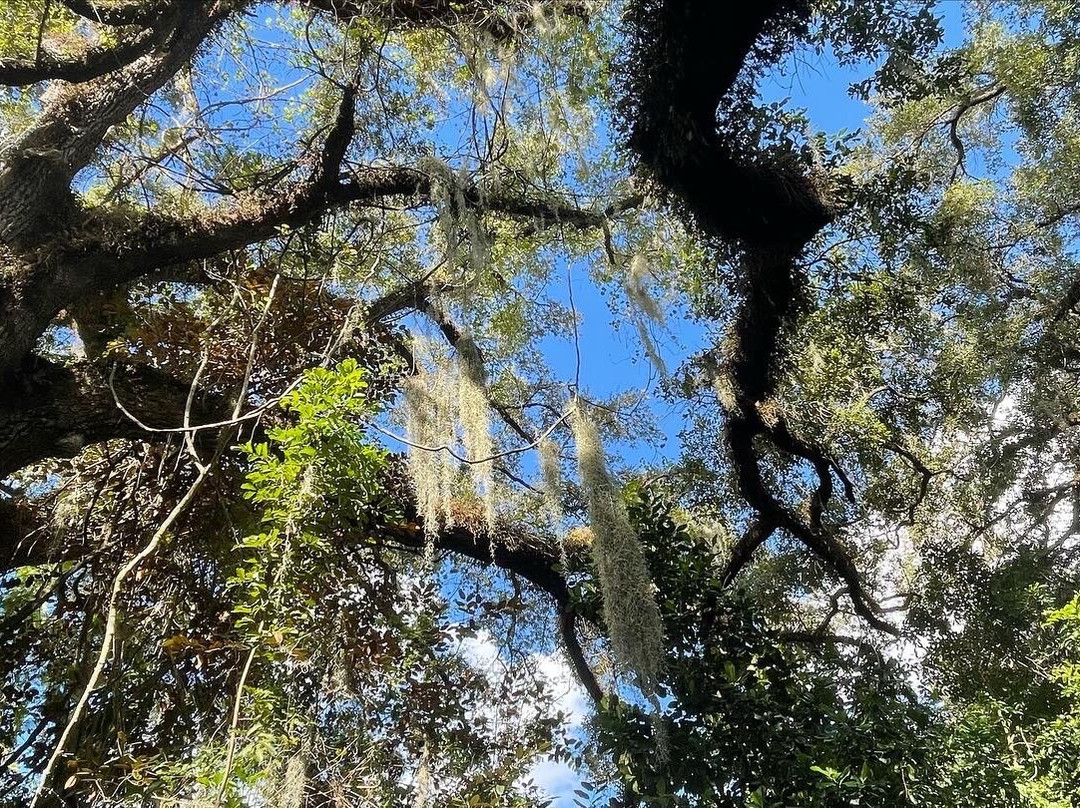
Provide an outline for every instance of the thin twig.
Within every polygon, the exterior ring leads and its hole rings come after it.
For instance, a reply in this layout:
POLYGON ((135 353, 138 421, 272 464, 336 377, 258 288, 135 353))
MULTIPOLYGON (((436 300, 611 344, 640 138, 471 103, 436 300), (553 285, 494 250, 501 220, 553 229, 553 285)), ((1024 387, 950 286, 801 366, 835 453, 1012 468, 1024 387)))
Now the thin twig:
MULTIPOLYGON (((237 735, 237 728, 239 722, 243 692, 258 645, 254 644, 250 649, 241 673, 234 702, 230 726, 230 733, 225 768, 220 787, 215 800, 215 808, 220 808, 232 770, 235 758, 237 735)), ((258 628, 261 632, 262 625, 258 628)))
POLYGON ((527 445, 516 447, 481 458, 471 459, 458 455, 448 443, 437 446, 429 446, 415 443, 372 422, 365 422, 366 426, 402 444, 414 449, 431 453, 436 453, 444 451, 460 462, 467 464, 481 464, 530 451, 538 446, 541 441, 547 437, 562 423, 569 417, 569 412, 564 412, 559 418, 545 429, 540 435, 527 445))

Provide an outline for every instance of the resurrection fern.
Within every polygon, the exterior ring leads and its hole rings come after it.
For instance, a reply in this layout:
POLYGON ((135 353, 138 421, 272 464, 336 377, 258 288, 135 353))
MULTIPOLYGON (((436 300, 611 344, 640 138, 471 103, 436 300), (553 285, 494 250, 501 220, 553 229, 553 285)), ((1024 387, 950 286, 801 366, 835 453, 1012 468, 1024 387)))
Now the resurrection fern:
POLYGON ((603 611, 617 663, 632 674, 639 688, 656 710, 659 706, 657 695, 662 654, 662 626, 643 550, 637 533, 631 524, 616 484, 608 472, 598 429, 580 400, 575 400, 571 414, 571 424, 575 439, 579 469, 586 494, 593 537, 591 545, 603 599, 603 611))

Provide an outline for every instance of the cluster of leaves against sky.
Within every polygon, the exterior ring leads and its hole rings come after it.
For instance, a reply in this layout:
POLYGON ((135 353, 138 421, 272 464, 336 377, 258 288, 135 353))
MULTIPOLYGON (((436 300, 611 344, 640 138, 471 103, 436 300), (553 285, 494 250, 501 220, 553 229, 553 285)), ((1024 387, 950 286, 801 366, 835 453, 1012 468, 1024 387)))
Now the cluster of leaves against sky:
POLYGON ((1080 4, 1066 0, 972 0, 948 15, 931 0, 612 0, 9 0, 0 13, 0 804, 23 805, 534 806, 550 801, 530 776, 539 759, 573 766, 579 804, 711 806, 1080 805, 1080 642, 1076 540, 1080 522, 1080 273, 1074 256, 1080 180, 1080 4), (764 102, 763 84, 807 65, 863 71, 850 90, 871 112, 859 133, 817 133, 797 102, 764 102), (634 343, 645 390, 592 360, 598 316, 634 343), (591 705, 588 718, 566 725, 552 668, 567 674, 591 705))

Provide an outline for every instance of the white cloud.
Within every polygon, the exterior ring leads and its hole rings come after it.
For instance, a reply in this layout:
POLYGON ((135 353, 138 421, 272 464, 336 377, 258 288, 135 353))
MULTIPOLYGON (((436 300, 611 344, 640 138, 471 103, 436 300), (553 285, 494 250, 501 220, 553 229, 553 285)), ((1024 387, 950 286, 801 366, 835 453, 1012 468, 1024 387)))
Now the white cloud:
POLYGON ((484 629, 471 636, 462 637, 459 642, 459 652, 469 665, 477 671, 486 675, 490 680, 500 678, 505 672, 506 668, 505 664, 500 658, 499 648, 488 630, 484 629))
POLYGON ((578 774, 567 764, 547 759, 540 759, 532 768, 530 772, 531 779, 544 793, 553 798, 552 806, 568 808, 574 804, 574 790, 580 788, 581 780, 578 774))
POLYGON ((544 680, 555 703, 555 708, 567 715, 567 725, 571 727, 579 727, 590 710, 590 702, 583 688, 578 681, 571 667, 560 650, 552 653, 534 655, 539 674, 544 680))
MULTIPOLYGON (((591 708, 591 702, 560 649, 550 653, 533 655, 539 674, 546 683, 555 708, 566 716, 564 728, 572 732, 581 727, 591 708)), ((573 790, 580 788, 581 778, 570 765, 541 756, 530 769, 530 777, 543 792, 554 798, 553 805, 568 808, 574 804, 573 790)))
MULTIPOLYGON (((563 729, 572 732, 581 727, 591 708, 591 703, 560 648, 550 653, 534 653, 529 659, 535 666, 536 673, 545 684, 552 703, 549 708, 537 703, 536 709, 553 709, 562 713, 566 718, 563 729)), ((544 793, 553 798, 553 806, 568 808, 573 805, 574 790, 580 788, 581 779, 570 765, 541 756, 533 763, 528 776, 544 793)), ((505 675, 508 666, 501 656, 499 647, 489 631, 481 630, 474 636, 463 638, 459 644, 459 651, 469 665, 493 682, 505 675)))

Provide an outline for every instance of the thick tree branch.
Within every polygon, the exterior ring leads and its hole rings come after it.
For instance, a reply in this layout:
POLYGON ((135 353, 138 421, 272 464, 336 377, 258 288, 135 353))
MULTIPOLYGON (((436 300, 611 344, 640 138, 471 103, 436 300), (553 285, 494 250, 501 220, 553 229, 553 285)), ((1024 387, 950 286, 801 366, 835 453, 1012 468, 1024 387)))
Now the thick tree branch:
MULTIPOLYGON (((116 288, 163 267, 199 261, 228 250, 272 238, 283 225, 301 227, 336 207, 377 202, 396 196, 426 196, 431 186, 425 173, 407 167, 376 167, 356 170, 348 181, 340 182, 338 170, 352 134, 352 88, 308 180, 266 196, 248 198, 235 206, 185 220, 149 213, 134 221, 129 212, 113 219, 106 211, 82 212, 70 188, 73 176, 91 160, 111 126, 121 122, 188 62, 221 22, 244 5, 220 0, 186 0, 182 3, 66 1, 71 11, 110 25, 154 25, 130 41, 150 51, 127 65, 80 84, 59 89, 33 125, 0 152, 0 312, 0 373, 16 369, 59 310, 116 288)), ((321 10, 344 14, 384 15, 404 22, 442 24, 445 19, 499 19, 531 11, 531 5, 496 2, 448 3, 438 0, 419 0, 403 3, 329 3, 321 10)), ((543 227, 559 221, 577 227, 595 226, 637 201, 615 203, 607 211, 587 211, 557 199, 517 194, 502 188, 465 188, 470 203, 529 218, 543 227)), ((79 80, 105 67, 107 60, 135 55, 114 51, 109 55, 93 55, 76 69, 75 63, 35 62, 41 78, 51 74, 79 80)), ((555 2, 550 5, 569 12, 574 3, 555 2)))
MULTIPOLYGON (((582 684, 594 700, 602 698, 603 692, 587 663, 573 627, 568 584, 559 570, 559 554, 554 542, 516 530, 506 524, 497 537, 459 524, 443 530, 434 540, 436 550, 460 556, 485 566, 495 566, 528 582, 552 598, 558 615, 560 634, 582 684)), ((58 544, 51 532, 36 524, 33 511, 20 500, 0 499, 0 571, 24 566, 77 560, 103 548, 91 544, 58 544)), ((344 551, 350 543, 376 544, 418 551, 425 551, 427 539, 420 519, 397 469, 392 466, 385 486, 403 502, 404 518, 400 523, 385 526, 373 535, 366 531, 361 535, 354 535, 347 530, 338 537, 344 551)))
MULTIPOLYGON (((408 166, 371 166, 352 170, 349 181, 339 182, 334 168, 341 160, 351 134, 350 98, 346 97, 310 177, 272 195, 254 195, 238 203, 195 217, 178 217, 149 212, 133 222, 128 216, 115 220, 104 214, 89 217, 81 224, 79 236, 49 244, 47 255, 24 260, 12 254, 6 261, 0 250, 0 264, 9 266, 0 276, 0 309, 7 315, 0 322, 0 371, 16 366, 29 352, 40 335, 60 310, 166 268, 187 265, 197 273, 200 261, 279 235, 283 226, 298 228, 310 223, 328 211, 348 205, 377 205, 403 198, 426 204, 432 189, 428 174, 408 166)), ((491 213, 583 228, 598 226, 608 217, 635 207, 641 198, 633 196, 613 202, 605 211, 593 212, 556 197, 542 198, 517 195, 501 187, 482 189, 473 186, 465 190, 467 200, 491 213)))
MULTIPOLYGON (((306 181, 278 191, 272 195, 254 196, 234 205, 199 217, 177 218, 147 214, 142 221, 126 224, 123 230, 111 234, 106 226, 99 241, 88 241, 82 255, 73 250, 69 258, 94 259, 115 265, 114 271, 129 281, 136 273, 210 257, 226 251, 275 237, 282 226, 301 227, 333 209, 351 205, 361 206, 387 203, 396 198, 412 199, 419 204, 430 203, 431 179, 427 174, 409 165, 355 167, 345 182, 332 182, 327 172, 320 172, 318 180, 306 181)), ((616 201, 604 211, 588 211, 560 198, 519 194, 500 186, 483 188, 471 186, 462 190, 467 203, 485 212, 549 224, 557 222, 582 229, 601 226, 607 217, 636 207, 642 200, 638 195, 616 201)))
POLYGON ((497 41, 511 40, 532 29, 538 18, 538 13, 553 13, 569 17, 587 18, 591 10, 589 4, 583 0, 541 0, 540 4, 521 0, 385 0, 298 0, 301 4, 332 16, 344 23, 356 18, 376 18, 398 25, 420 27, 435 24, 466 27, 484 32, 497 41))
POLYGON ((220 23, 232 13, 233 5, 209 0, 194 0, 182 10, 175 8, 175 24, 162 24, 160 29, 166 36, 158 48, 121 69, 112 71, 85 83, 64 88, 46 106, 33 125, 0 152, 0 242, 20 250, 40 245, 64 228, 76 210, 70 187, 73 176, 90 162, 111 127, 122 122, 185 65, 220 23))
MULTIPOLYGON (((18 374, 11 374, 0 392, 0 479, 32 463, 51 457, 71 457, 87 445, 115 438, 146 438, 147 432, 117 407, 106 371, 96 363, 62 365, 42 359, 34 359, 18 374)), ((181 426, 190 386, 147 366, 123 366, 112 376, 116 396, 139 421, 153 428, 175 428, 181 426)), ((215 411, 198 401, 192 416, 196 423, 213 420, 215 411)))
MULTIPOLYGON (((727 418, 725 438, 741 494, 756 514, 750 528, 737 545, 724 579, 730 581, 775 528, 786 531, 822 560, 845 582, 855 610, 875 628, 895 634, 896 629, 878 617, 876 604, 866 592, 854 561, 822 520, 833 490, 831 475, 836 466, 820 449, 790 432, 775 398, 786 333, 809 304, 804 274, 797 259, 811 239, 836 216, 837 210, 823 190, 826 180, 800 167, 793 154, 784 159, 741 151, 720 132, 716 116, 722 99, 732 91, 747 61, 753 59, 770 29, 804 22, 809 9, 801 0, 768 0, 735 8, 702 0, 636 0, 630 10, 632 54, 628 81, 629 140, 641 163, 666 192, 682 205, 707 235, 736 242, 741 249, 744 292, 733 326, 726 357, 712 365, 714 385, 727 418), (806 519, 785 506, 765 483, 755 442, 765 439, 790 458, 810 461, 818 478, 818 486, 805 505, 806 519)), ((848 479, 840 472, 848 496, 853 495, 848 479)))
POLYGON ((150 0, 122 2, 99 0, 59 0, 61 4, 73 12, 89 20, 112 26, 144 26, 159 18, 169 10, 173 0, 150 0))
MULTIPOLYGON (((149 433, 117 408, 117 398, 142 422, 157 428, 175 427, 182 423, 189 387, 145 366, 126 367, 112 379, 115 395, 99 366, 87 363, 70 368, 41 360, 0 398, 0 434, 7 438, 0 446, 0 477, 45 457, 73 455, 89 442, 118 438, 161 440, 163 432, 149 433)), ((436 539, 436 548, 486 564, 492 564, 526 580, 553 598, 560 617, 560 631, 583 684, 595 699, 603 694, 586 662, 573 629, 568 585, 558 569, 559 557, 554 543, 506 525, 498 537, 460 525, 445 529, 436 539)), ((51 562, 75 560, 100 549, 88 544, 58 544, 52 534, 37 523, 32 507, 18 498, 0 499, 0 569, 51 562)), ((398 470, 392 467, 386 486, 403 502, 404 520, 379 531, 376 541, 421 551, 426 542, 422 524, 398 470)), ((202 403, 193 414, 198 420, 212 419, 216 411, 202 403)))
POLYGON ((865 639, 843 635, 818 632, 794 631, 781 631, 773 635, 778 642, 813 646, 844 645, 855 648, 864 656, 873 661, 882 669, 885 665, 885 660, 880 649, 865 639))
POLYGON ((558 616, 560 634, 565 649, 578 679, 594 703, 599 705, 605 695, 594 672, 589 665, 577 634, 574 614, 561 604, 558 616))
MULTIPOLYGON (((557 604, 568 604, 569 592, 565 579, 557 570, 558 552, 554 544, 506 525, 501 535, 493 537, 484 531, 475 531, 463 524, 444 529, 434 540, 437 549, 463 556, 482 564, 493 564, 524 579, 552 597, 557 604)), ((421 520, 407 494, 403 493, 399 497, 405 501, 405 520, 398 525, 389 526, 379 533, 379 540, 415 550, 424 550, 426 541, 421 520)), ((399 491, 407 491, 407 486, 397 486, 399 491)))
POLYGON ((357 88, 355 84, 350 84, 344 88, 335 118, 329 130, 309 181, 309 197, 317 201, 324 195, 331 193, 339 184, 339 177, 343 161, 355 133, 355 120, 357 88))
POLYGON ((38 523, 35 513, 26 503, 19 499, 7 498, 0 495, 0 569, 5 571, 35 563, 35 559, 49 546, 48 535, 38 523))
MULTIPOLYGON (((807 507, 809 522, 805 521, 782 504, 769 490, 763 478, 754 445, 755 436, 769 436, 769 428, 762 421, 729 412, 726 438, 738 479, 740 491, 765 525, 774 525, 788 533, 829 566, 845 583, 855 611, 877 629, 893 635, 899 634, 896 628, 879 617, 877 604, 867 592, 854 561, 821 519, 821 511, 831 492, 828 466, 816 469, 819 476, 819 486, 807 507)), ((761 542, 753 543, 756 534, 748 534, 738 547, 742 552, 739 558, 739 567, 746 563, 747 557, 761 542)), ((729 580, 738 571, 738 567, 729 567, 729 580)))
POLYGON ((282 225, 300 227, 335 205, 351 201, 375 201, 386 196, 413 193, 417 186, 417 171, 374 168, 360 175, 347 188, 339 185, 326 189, 318 179, 300 184, 278 196, 249 199, 238 205, 203 217, 180 218, 149 213, 134 223, 101 218, 85 224, 81 237, 49 245, 47 255, 36 261, 22 261, 12 254, 6 261, 0 251, 0 267, 7 266, 0 276, 0 310, 6 314, 0 321, 0 373, 18 366, 29 353, 38 338, 60 310, 153 273, 162 268, 202 261, 232 249, 271 238, 279 233, 282 225))
POLYGON ((805 17, 808 5, 798 0, 770 0, 736 5, 698 0, 637 0, 628 9, 632 46, 626 62, 625 105, 628 109, 629 144, 658 185, 683 202, 706 232, 770 248, 789 244, 795 253, 835 215, 819 189, 819 179, 784 163, 763 161, 740 153, 717 131, 717 105, 735 87, 737 78, 765 32, 780 22, 805 17))
POLYGON ((395 288, 368 304, 365 313, 365 318, 368 323, 374 325, 382 322, 390 318, 408 311, 421 311, 430 288, 423 279, 415 282, 404 284, 395 288))
MULTIPOLYGON (((326 196, 374 203, 387 195, 408 194, 427 186, 427 176, 406 167, 374 168, 356 175, 347 186, 334 185, 321 193, 319 187, 344 149, 342 144, 324 151, 325 156, 312 181, 291 197, 268 202, 262 212, 211 219, 161 222, 156 239, 150 219, 142 223, 142 237, 117 235, 114 243, 84 246, 61 253, 60 270, 48 277, 40 269, 13 273, 0 281, 0 300, 4 300, 7 326, 18 326, 0 349, 0 368, 6 363, 11 398, 0 402, 0 475, 9 474, 26 464, 54 454, 70 454, 86 444, 110 437, 136 437, 134 426, 118 434, 104 427, 121 417, 111 401, 101 399, 106 390, 103 378, 89 364, 72 369, 46 362, 30 363, 28 372, 19 365, 31 347, 27 333, 40 333, 62 307, 150 273, 159 265, 195 264, 198 258, 208 258, 233 247, 276 234, 281 222, 302 223, 324 209, 326 196), (65 401, 84 410, 85 423, 72 421, 72 410, 64 406, 65 401), (21 412, 35 427, 15 423, 21 412), (37 397, 25 398, 20 391, 34 389, 37 397)), ((460 341, 460 333, 432 303, 431 290, 422 284, 407 284, 371 304, 368 322, 377 322, 409 308, 432 316, 454 346, 460 341)), ((509 413, 499 408, 507 423, 523 437, 531 438, 509 413)), ((534 210, 531 203, 507 204, 512 210, 534 210)), ((552 203, 549 210, 560 214, 573 208, 552 203)), ((158 410, 163 417, 177 412, 175 405, 158 410)), ((349 136, 340 126, 336 131, 343 145, 349 136)), ((140 394, 123 400, 139 400, 140 394)))
MULTIPOLYGON (((588 663, 577 635, 567 582, 560 571, 558 550, 553 542, 504 527, 509 534, 495 537, 462 527, 454 527, 443 531, 435 540, 435 548, 464 556, 485 565, 492 564, 522 578, 552 597, 556 608, 559 634, 576 676, 592 700, 597 704, 604 696, 604 692, 588 663)), ((417 515, 410 505, 405 523, 384 533, 383 538, 418 551, 424 547, 425 538, 417 515)))
POLYGON ((771 537, 775 531, 775 526, 760 516, 752 521, 733 548, 721 578, 724 586, 730 585, 735 579, 744 566, 751 560, 755 551, 771 537))
POLYGON ((50 80, 61 80, 74 83, 86 82, 123 67, 149 52, 160 40, 159 34, 153 30, 147 29, 110 47, 95 47, 78 56, 68 58, 55 55, 43 50, 36 59, 0 59, 0 84, 11 86, 24 86, 50 80))

